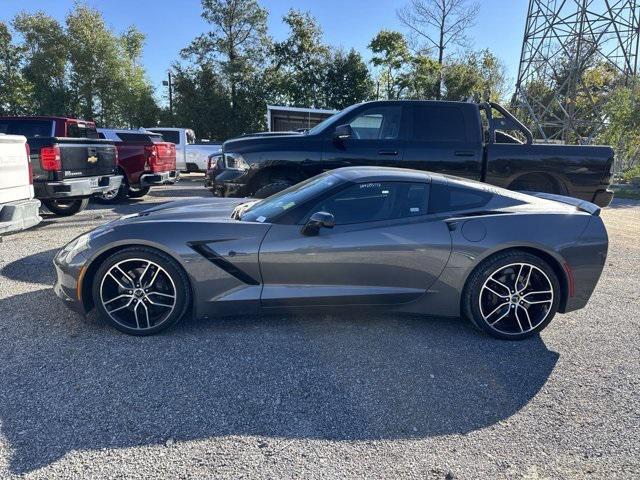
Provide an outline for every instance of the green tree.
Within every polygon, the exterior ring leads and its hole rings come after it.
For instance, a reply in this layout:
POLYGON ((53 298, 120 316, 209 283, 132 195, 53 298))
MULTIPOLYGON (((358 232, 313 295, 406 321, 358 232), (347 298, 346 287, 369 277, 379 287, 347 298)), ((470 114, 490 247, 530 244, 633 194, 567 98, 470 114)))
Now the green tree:
POLYGON ((437 61, 440 66, 437 99, 442 95, 442 84, 447 50, 454 46, 465 46, 467 42, 466 32, 474 23, 480 7, 478 3, 471 3, 467 0, 411 0, 407 6, 397 11, 398 18, 418 39, 424 41, 428 50, 435 49, 437 53, 437 61))
POLYGON ((350 105, 362 102, 371 98, 373 94, 373 82, 369 71, 360 54, 353 49, 346 53, 340 49, 332 52, 331 58, 326 67, 323 83, 324 97, 324 104, 327 108, 339 110, 343 109, 350 105))
POLYGON ((16 16, 13 21, 14 28, 22 37, 27 59, 23 71, 25 79, 33 85, 33 112, 39 114, 46 115, 67 113, 67 107, 69 100, 66 78, 67 56, 67 38, 63 27, 58 21, 42 12, 22 13, 16 16))
POLYGON ((26 49, 24 47, 14 44, 12 36, 8 26, 4 23, 0 21, 0 114, 19 115, 32 113, 31 106, 31 99, 33 92, 33 87, 29 81, 22 76, 22 71, 26 49))
POLYGON ((403 69, 410 57, 409 51, 406 40, 402 34, 396 31, 382 30, 371 41, 367 47, 374 53, 372 60, 373 65, 381 69, 379 81, 383 86, 385 95, 387 99, 400 98, 402 91, 402 83, 398 80, 402 80, 403 69))
POLYGON ((283 18, 284 23, 289 27, 289 36, 284 41, 274 43, 272 53, 274 64, 270 70, 269 75, 274 75, 276 79, 276 95, 278 102, 301 107, 324 107, 322 94, 325 70, 329 62, 330 50, 322 41, 322 30, 316 19, 307 12, 302 12, 291 9, 283 18))
POLYGON ((246 94, 246 85, 255 85, 254 76, 264 63, 266 52, 270 44, 267 34, 267 11, 259 6, 257 0, 202 0, 202 18, 210 24, 211 30, 193 40, 189 46, 182 50, 182 58, 190 58, 205 71, 214 71, 221 77, 224 87, 228 90, 231 113, 227 119, 231 126, 231 131, 242 132, 248 127, 241 118, 239 106, 247 103, 239 97, 246 94))
POLYGON ((439 96, 440 74, 441 67, 435 60, 425 55, 419 54, 411 57, 408 72, 401 75, 399 82, 402 86, 405 98, 420 99, 433 99, 439 96))

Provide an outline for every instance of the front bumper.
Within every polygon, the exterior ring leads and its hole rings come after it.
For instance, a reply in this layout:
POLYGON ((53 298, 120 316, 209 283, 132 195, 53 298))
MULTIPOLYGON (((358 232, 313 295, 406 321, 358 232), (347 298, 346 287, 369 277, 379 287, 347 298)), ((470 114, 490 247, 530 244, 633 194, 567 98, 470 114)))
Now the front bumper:
POLYGON ((35 196, 41 199, 83 197, 87 197, 96 194, 100 194, 114 190, 119 189, 123 181, 123 177, 119 175, 107 175, 102 176, 75 178, 52 182, 34 182, 34 186, 35 196))
POLYGON ((598 190, 594 195, 592 202, 602 208, 609 206, 612 201, 614 196, 614 192, 608 189, 604 189, 602 190, 598 190))
POLYGON ((71 262, 67 261, 67 253, 62 250, 55 256, 53 263, 56 271, 56 281, 54 285, 54 292, 65 304, 70 309, 82 315, 87 314, 81 296, 82 293, 78 287, 78 283, 81 279, 86 261, 86 257, 80 253, 76 254, 71 262))
POLYGON ((169 171, 154 173, 150 173, 141 175, 139 182, 142 187, 158 185, 163 185, 172 184, 176 182, 179 175, 177 171, 169 171))
POLYGON ((225 197, 243 197, 248 196, 248 171, 211 169, 206 172, 204 183, 205 188, 210 189, 214 196, 225 197))
POLYGON ((39 209, 41 204, 39 200, 35 199, 27 199, 0 205, 0 234, 5 234, 11 232, 15 232, 29 228, 41 222, 42 218, 39 214, 39 209))

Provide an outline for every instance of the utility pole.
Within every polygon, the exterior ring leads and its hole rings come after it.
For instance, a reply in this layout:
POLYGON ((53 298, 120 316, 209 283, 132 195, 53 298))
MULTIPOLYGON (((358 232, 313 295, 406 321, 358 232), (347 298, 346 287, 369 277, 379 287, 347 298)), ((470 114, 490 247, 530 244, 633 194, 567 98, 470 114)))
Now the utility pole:
POLYGON ((173 117, 173 110, 172 89, 172 85, 173 87, 171 71, 168 71, 168 81, 163 81, 163 86, 168 86, 169 100, 169 106, 170 116, 173 117))

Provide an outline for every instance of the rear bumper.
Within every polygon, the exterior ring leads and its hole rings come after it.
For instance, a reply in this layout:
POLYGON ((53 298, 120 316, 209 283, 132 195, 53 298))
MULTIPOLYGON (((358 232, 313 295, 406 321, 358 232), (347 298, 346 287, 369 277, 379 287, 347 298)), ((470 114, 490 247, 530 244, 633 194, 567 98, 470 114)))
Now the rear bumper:
POLYGON ((99 194, 120 188, 122 183, 123 177, 119 175, 108 175, 104 176, 86 177, 70 179, 54 182, 42 182, 34 183, 35 196, 42 199, 57 198, 87 197, 95 194, 99 194))
POLYGON ((178 177, 178 172, 174 170, 175 171, 169 171, 154 173, 144 174, 140 176, 140 185, 144 187, 148 186, 161 185, 171 184, 175 183, 178 177))
POLYGON ((13 202, 0 205, 0 234, 5 234, 11 232, 15 232, 29 228, 41 222, 42 218, 39 214, 40 201, 36 199, 27 199, 19 201, 13 202))
POLYGON ((600 207, 605 207, 609 206, 612 201, 614 196, 614 192, 608 189, 604 189, 602 190, 598 190, 594 195, 592 202, 600 207))

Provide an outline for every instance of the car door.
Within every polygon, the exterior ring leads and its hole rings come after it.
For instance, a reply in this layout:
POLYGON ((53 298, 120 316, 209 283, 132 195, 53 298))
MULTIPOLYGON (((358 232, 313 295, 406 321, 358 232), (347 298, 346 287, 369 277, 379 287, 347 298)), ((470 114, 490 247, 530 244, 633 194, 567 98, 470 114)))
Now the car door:
POLYGON ((401 166, 403 156, 404 126, 406 122, 405 107, 395 104, 389 105, 376 105, 364 108, 355 112, 351 117, 345 120, 345 124, 350 125, 353 135, 349 138, 342 139, 334 138, 333 132, 329 132, 323 146, 322 164, 325 169, 330 169, 351 166, 360 166, 364 165, 393 167, 401 166))
POLYGON ((421 296, 439 276, 448 260, 451 247, 450 233, 442 219, 427 214, 429 183, 411 182, 374 182, 361 184, 349 183, 338 192, 312 205, 304 205, 305 212, 295 224, 273 224, 262 242, 259 255, 263 284, 261 303, 263 307, 358 304, 396 304, 411 301, 421 296), (302 233, 301 228, 308 217, 319 210, 334 214, 336 224, 332 229, 322 228, 317 235, 309 236, 302 233))
POLYGON ((405 144, 404 161, 405 168, 434 171, 473 179, 480 180, 482 173, 483 146, 479 127, 480 121, 476 108, 470 105, 447 102, 415 102, 410 109, 410 134, 405 144))

